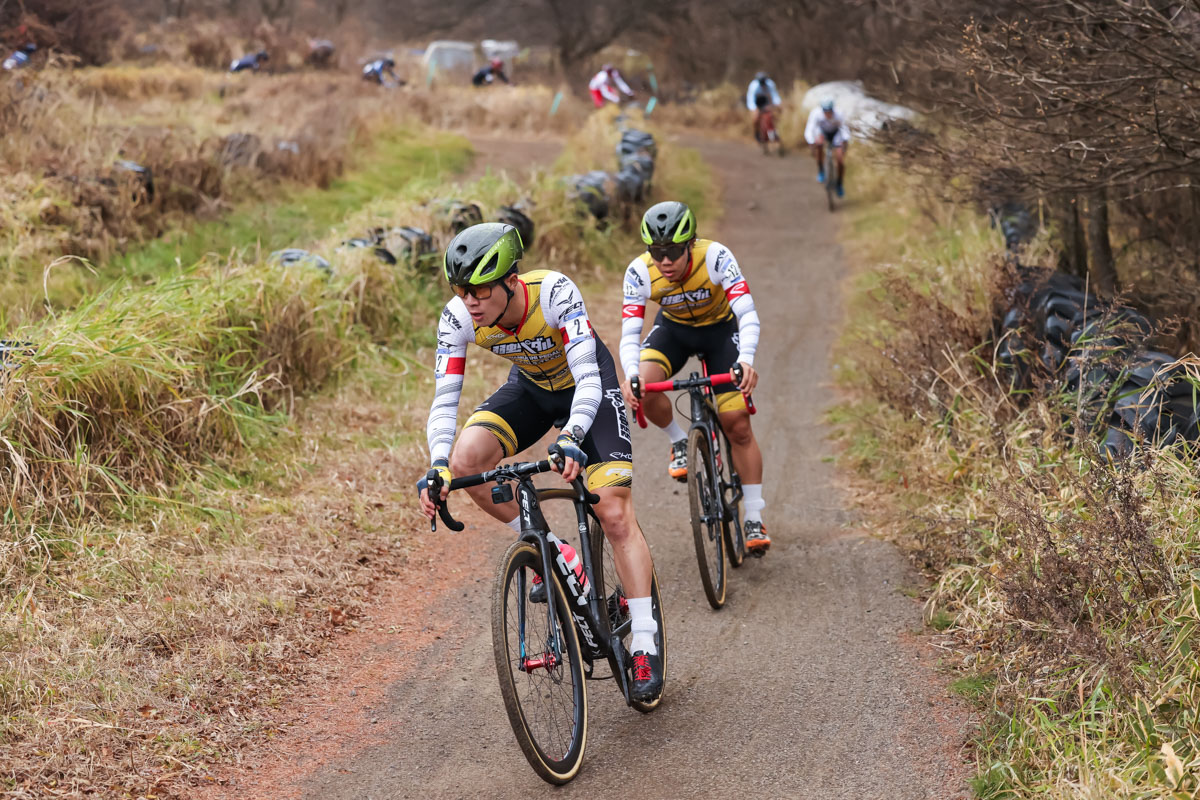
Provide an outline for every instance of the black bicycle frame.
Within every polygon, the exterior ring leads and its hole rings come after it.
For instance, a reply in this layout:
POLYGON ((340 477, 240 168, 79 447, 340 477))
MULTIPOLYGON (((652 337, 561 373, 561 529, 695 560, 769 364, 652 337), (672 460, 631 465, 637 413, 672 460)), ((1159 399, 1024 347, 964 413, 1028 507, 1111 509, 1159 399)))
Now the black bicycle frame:
MULTIPOLYGON (((689 429, 701 429, 709 439, 708 455, 710 474, 714 476, 722 503, 721 511, 724 523, 733 521, 733 509, 743 496, 739 475, 733 462, 728 440, 720 424, 720 416, 715 404, 715 395, 710 385, 688 387, 691 409, 691 424, 689 429), (733 482, 726 482, 716 460, 724 443, 723 457, 729 459, 730 473, 733 482), (728 500, 726 495, 730 490, 733 494, 728 500)), ((703 376, 692 372, 688 380, 698 380, 703 376)), ((708 377, 706 367, 704 377, 708 377)))
MULTIPOLYGON (((591 534, 589 522, 589 504, 598 501, 588 490, 580 477, 571 484, 576 493, 572 500, 576 514, 583 568, 589 582, 587 593, 583 591, 576 576, 563 559, 552 557, 549 539, 549 526, 542 512, 531 476, 550 469, 549 462, 543 461, 500 467, 492 471, 453 480, 451 490, 494 482, 501 485, 508 481, 516 482, 516 494, 521 522, 520 539, 534 545, 542 555, 544 576, 548 579, 552 571, 560 576, 569 593, 568 604, 589 668, 589 678, 595 658, 607 657, 628 704, 629 688, 625 670, 624 648, 620 644, 620 638, 626 631, 629 621, 611 631, 605 598, 600 598, 596 592, 595 567, 592 562, 591 534)), ((557 611, 547 584, 547 612, 554 658, 561 659, 563 649, 558 630, 557 611)), ((522 670, 527 656, 525 633, 525 605, 521 603, 517 612, 522 670)), ((443 504, 438 507, 443 520, 452 530, 462 530, 443 504)), ((524 575, 518 581, 518 591, 525 597, 524 575)))

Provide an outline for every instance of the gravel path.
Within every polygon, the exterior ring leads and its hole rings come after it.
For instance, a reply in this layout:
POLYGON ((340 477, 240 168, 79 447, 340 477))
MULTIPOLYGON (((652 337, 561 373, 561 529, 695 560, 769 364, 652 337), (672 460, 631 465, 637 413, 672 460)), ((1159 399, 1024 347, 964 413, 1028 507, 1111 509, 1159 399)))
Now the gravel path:
MULTIPOLYGON (((695 141, 723 186, 724 217, 714 227, 700 219, 700 230, 732 248, 747 274, 765 328, 756 364, 762 373, 755 424, 766 455, 766 517, 775 544, 767 557, 732 572, 727 606, 717 613, 709 609, 699 582, 688 520, 686 490, 665 475, 666 443, 660 432, 635 430, 637 510, 654 552, 668 618, 670 653, 664 704, 649 716, 628 709, 609 682, 589 683, 589 737, 584 769, 573 783, 552 793, 561 797, 702 798, 742 790, 764 798, 967 798, 961 757, 965 721, 930 668, 931 657, 909 633, 920 628, 920 607, 899 590, 919 583, 894 547, 846 527, 820 414, 830 399, 830 349, 841 318, 841 280, 847 267, 807 158, 766 159, 748 142, 695 141)), ((289 735, 205 797, 391 798, 527 798, 552 792, 530 771, 508 727, 494 672, 489 621, 491 576, 509 537, 459 501, 455 512, 474 525, 459 536, 440 531, 427 544, 428 561, 462 569, 447 580, 423 579, 419 568, 397 580, 395 609, 404 608, 408 625, 388 636, 348 637, 339 650, 345 673, 316 703, 323 712, 289 735)), ((620 284, 614 279, 611 293, 587 298, 607 342, 615 348, 620 284)), ((388 607, 375 617, 376 630, 388 629, 388 607)))

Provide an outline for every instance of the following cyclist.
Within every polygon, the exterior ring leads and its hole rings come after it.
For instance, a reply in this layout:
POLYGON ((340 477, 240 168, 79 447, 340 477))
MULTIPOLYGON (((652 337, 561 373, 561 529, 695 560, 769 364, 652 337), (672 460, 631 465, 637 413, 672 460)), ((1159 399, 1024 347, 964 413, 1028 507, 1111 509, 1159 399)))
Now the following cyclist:
POLYGON ((764 112, 768 110, 776 110, 781 104, 781 99, 775 83, 765 71, 759 71, 749 85, 746 97, 746 103, 748 110, 754 112, 753 128, 756 141, 762 141, 760 130, 761 119, 764 112))
POLYGON ((476 72, 471 79, 474 86, 479 87, 490 84, 497 78, 507 84, 511 83, 509 79, 503 71, 503 61, 500 59, 492 59, 488 64, 476 72))
POLYGON ((643 383, 662 381, 678 372, 694 353, 703 357, 711 374, 726 372, 739 363, 744 373, 740 384, 714 387, 721 426, 729 439, 732 456, 744 482, 746 547, 754 556, 763 556, 771 544, 760 514, 765 506, 762 494, 762 455, 752 429, 744 395, 754 390, 758 375, 752 365, 761 326, 747 283, 733 254, 718 242, 696 238, 696 220, 688 206, 680 202, 668 201, 653 205, 642 218, 641 235, 649 250, 632 261, 625 274, 622 335, 619 352, 626 379, 622 386, 627 402, 635 409, 642 404, 645 416, 666 433, 671 443, 668 473, 679 482, 687 479, 687 433, 674 420, 670 399, 664 394, 651 393, 640 399, 633 396, 629 378, 637 373, 643 383), (660 305, 652 329, 639 346, 647 299, 660 305))
POLYGON ((838 197, 844 196, 843 183, 845 167, 845 155, 850 137, 850 131, 843 116, 834 110, 834 102, 832 98, 826 98, 819 108, 814 108, 808 119, 805 130, 805 140, 811 147, 818 166, 817 182, 822 183, 829 177, 824 174, 824 149, 826 145, 832 147, 837 171, 835 187, 838 197))
MULTIPOLYGON (((535 444, 559 419, 567 418, 551 450, 564 458, 557 470, 570 482, 583 473, 589 488, 602 499, 594 508, 613 550, 616 570, 629 597, 634 675, 631 696, 639 702, 656 703, 663 689, 662 662, 654 637, 658 631, 651 604, 653 560, 634 514, 632 496, 632 448, 622 395, 612 355, 592 329, 581 293, 568 276, 547 269, 518 274, 523 245, 514 226, 485 222, 463 230, 448 245, 443 268, 455 294, 440 316, 435 373, 436 387, 427 427, 431 463, 448 486, 453 474, 473 474, 493 469, 499 461, 535 444), (513 362, 507 381, 470 415, 452 451, 468 346, 472 342, 513 362)), ((466 489, 480 508, 519 533, 521 525, 515 500, 496 506, 486 485, 466 489)), ((436 512, 425 478, 417 483, 422 509, 431 520, 436 512)))
POLYGON ((601 69, 589 82, 589 89, 596 108, 601 108, 608 101, 619 105, 622 93, 632 99, 636 95, 625 81, 616 67, 610 64, 604 64, 601 69))
POLYGON ((406 82, 399 78, 394 71, 395 61, 390 55, 368 62, 362 69, 362 79, 385 86, 404 86, 406 82), (386 80, 385 75, 390 78, 390 83, 386 80))
POLYGON ((261 64, 269 60, 269 54, 264 50, 245 55, 239 59, 232 60, 229 72, 234 73, 248 70, 258 72, 261 64))

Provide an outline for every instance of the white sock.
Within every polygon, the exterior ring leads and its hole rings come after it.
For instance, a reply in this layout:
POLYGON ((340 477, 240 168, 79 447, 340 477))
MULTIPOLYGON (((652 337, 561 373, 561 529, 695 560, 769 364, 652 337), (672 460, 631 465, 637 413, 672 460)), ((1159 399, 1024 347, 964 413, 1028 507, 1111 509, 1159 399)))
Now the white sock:
POLYGON ((519 515, 512 520, 505 524, 519 534, 521 531, 521 524, 520 517, 519 515))
POLYGON ((686 440, 687 434, 677 423, 673 418, 668 425, 661 428, 668 436, 673 445, 679 442, 686 440))
POLYGON ((742 486, 744 495, 743 502, 745 511, 744 520, 762 522, 761 512, 765 505, 762 495, 762 484, 746 484, 742 486))
POLYGON ((653 638, 659 629, 652 612, 652 598, 648 596, 640 598, 627 598, 631 619, 631 625, 632 639, 630 647, 631 653, 644 652, 650 655, 657 655, 657 649, 653 638))

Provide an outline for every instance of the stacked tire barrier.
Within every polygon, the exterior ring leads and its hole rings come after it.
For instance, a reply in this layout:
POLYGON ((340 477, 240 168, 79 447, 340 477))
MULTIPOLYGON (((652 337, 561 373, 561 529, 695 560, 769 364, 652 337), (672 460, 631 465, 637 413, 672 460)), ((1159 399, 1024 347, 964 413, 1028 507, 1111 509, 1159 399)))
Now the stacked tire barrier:
POLYGON ((1077 411, 1079 423, 1100 437, 1112 457, 1124 457, 1132 452, 1135 441, 1157 446, 1200 441, 1200 363, 1144 347, 1154 328, 1149 320, 1132 308, 1106 303, 1087 291, 1082 280, 1060 272, 1046 273, 1020 267, 1023 279, 1013 293, 1013 300, 996 324, 996 364, 1015 392, 1036 388, 1063 393, 1077 411))
POLYGON ((653 178, 658 147, 651 133, 634 128, 623 128, 616 150, 617 170, 613 173, 598 170, 568 177, 565 181, 569 200, 577 206, 581 213, 592 216, 598 223, 613 215, 627 215, 649 196, 653 178))
MULTIPOLYGON (((388 228, 379 227, 342 241, 339 251, 370 249, 378 259, 388 265, 407 264, 419 270, 427 269, 434 274, 439 274, 442 253, 445 246, 455 234, 485 219, 479 204, 454 200, 437 202, 431 215, 438 229, 433 232, 414 226, 404 225, 388 228)), ((320 255, 298 248, 289 248, 271 253, 268 262, 283 267, 308 266, 331 275, 334 268, 330 261, 320 255)), ((524 203, 519 202, 509 205, 500 205, 494 220, 512 225, 519 231, 526 248, 532 244, 534 236, 534 223, 525 211, 524 203)))

